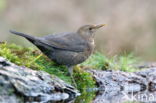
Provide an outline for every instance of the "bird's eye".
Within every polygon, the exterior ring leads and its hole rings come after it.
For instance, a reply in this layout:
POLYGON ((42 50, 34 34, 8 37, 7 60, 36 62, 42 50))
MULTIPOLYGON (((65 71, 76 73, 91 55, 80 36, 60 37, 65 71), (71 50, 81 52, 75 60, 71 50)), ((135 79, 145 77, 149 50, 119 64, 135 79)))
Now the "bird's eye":
POLYGON ((89 28, 89 30, 92 30, 92 28, 89 28))

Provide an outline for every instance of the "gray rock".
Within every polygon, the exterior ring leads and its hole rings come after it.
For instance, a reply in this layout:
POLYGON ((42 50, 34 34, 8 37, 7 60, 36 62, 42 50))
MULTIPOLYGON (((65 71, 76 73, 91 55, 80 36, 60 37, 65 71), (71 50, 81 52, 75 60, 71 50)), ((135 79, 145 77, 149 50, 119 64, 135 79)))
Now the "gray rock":
POLYGON ((98 86, 99 86, 97 95, 94 100, 93 103, 124 103, 128 101, 134 101, 151 103, 152 102, 156 102, 156 67, 150 67, 152 68, 145 69, 138 72, 128 73, 120 71, 110 71, 92 70, 88 70, 93 76, 97 82, 98 86))
POLYGON ((1 102, 0 103, 14 103, 33 102, 38 102, 43 103, 41 102, 55 101, 59 101, 63 100, 68 101, 72 100, 80 94, 74 87, 66 83, 57 77, 56 76, 52 76, 45 72, 41 71, 36 71, 25 67, 21 67, 14 64, 8 61, 2 57, 0 57, 0 100, 1 102))

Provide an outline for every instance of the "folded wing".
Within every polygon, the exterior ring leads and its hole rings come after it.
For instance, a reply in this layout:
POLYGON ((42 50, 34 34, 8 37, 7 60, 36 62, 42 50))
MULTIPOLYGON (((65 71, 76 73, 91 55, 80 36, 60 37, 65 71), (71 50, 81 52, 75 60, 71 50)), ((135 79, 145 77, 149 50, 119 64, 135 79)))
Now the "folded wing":
POLYGON ((79 35, 74 33, 61 33, 63 34, 48 35, 41 38, 40 39, 40 43, 44 44, 42 45, 47 45, 47 47, 51 47, 52 49, 56 48, 54 49, 59 49, 68 51, 79 52, 84 52, 87 48, 87 44, 84 39, 81 39, 83 38, 79 35))

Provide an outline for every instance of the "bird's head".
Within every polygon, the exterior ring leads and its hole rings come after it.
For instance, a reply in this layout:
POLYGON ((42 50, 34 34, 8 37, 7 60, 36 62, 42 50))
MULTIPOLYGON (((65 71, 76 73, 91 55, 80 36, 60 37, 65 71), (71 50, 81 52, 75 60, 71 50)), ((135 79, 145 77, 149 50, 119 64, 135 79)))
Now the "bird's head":
POLYGON ((89 39, 89 38, 93 38, 94 37, 94 33, 100 28, 106 25, 107 24, 102 24, 98 25, 85 25, 79 28, 77 32, 79 34, 83 36, 84 37, 85 37, 89 39))

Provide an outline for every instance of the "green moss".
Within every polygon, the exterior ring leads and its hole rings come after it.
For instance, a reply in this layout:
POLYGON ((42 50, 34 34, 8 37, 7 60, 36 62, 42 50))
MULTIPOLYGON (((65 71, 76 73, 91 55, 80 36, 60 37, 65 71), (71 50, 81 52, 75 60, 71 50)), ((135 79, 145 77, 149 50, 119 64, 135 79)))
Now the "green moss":
POLYGON ((82 93, 80 97, 76 98, 75 103, 91 103, 91 102, 95 96, 95 93, 92 89, 93 89, 97 86, 95 86, 96 83, 93 79, 90 73, 88 73, 79 68, 74 68, 75 73, 74 74, 75 81, 77 81, 77 86, 78 88, 81 92, 82 93), (91 89, 90 91, 87 90, 91 89))
POLYGON ((1 43, 0 46, 0 56, 2 56, 6 58, 12 62, 18 65, 26 66, 27 67, 37 70, 42 70, 47 72, 51 74, 53 74, 70 83, 70 77, 66 75, 67 73, 67 69, 63 66, 59 66, 52 61, 50 60, 39 51, 35 49, 30 48, 26 48, 19 46, 18 46, 14 44, 1 43))
POLYGON ((89 57, 89 59, 85 61, 85 62, 80 65, 83 67, 87 67, 96 69, 100 69, 104 70, 105 69, 109 69, 107 68, 108 64, 107 65, 108 61, 108 57, 107 59, 105 56, 98 52, 95 53, 89 57))
POLYGON ((119 70, 127 72, 132 72, 137 71, 137 68, 134 67, 133 64, 136 64, 139 59, 135 57, 134 56, 133 54, 129 54, 120 56, 115 56, 110 58, 106 57, 102 54, 98 52, 95 53, 85 62, 80 65, 85 68, 87 67, 88 68, 98 69, 105 70, 119 70))
POLYGON ((89 88, 95 88, 95 82, 92 77, 90 73, 86 72, 79 68, 75 68, 74 70, 75 70, 74 76, 76 82, 77 80, 77 85, 78 89, 82 92, 87 92, 85 91, 89 88))

